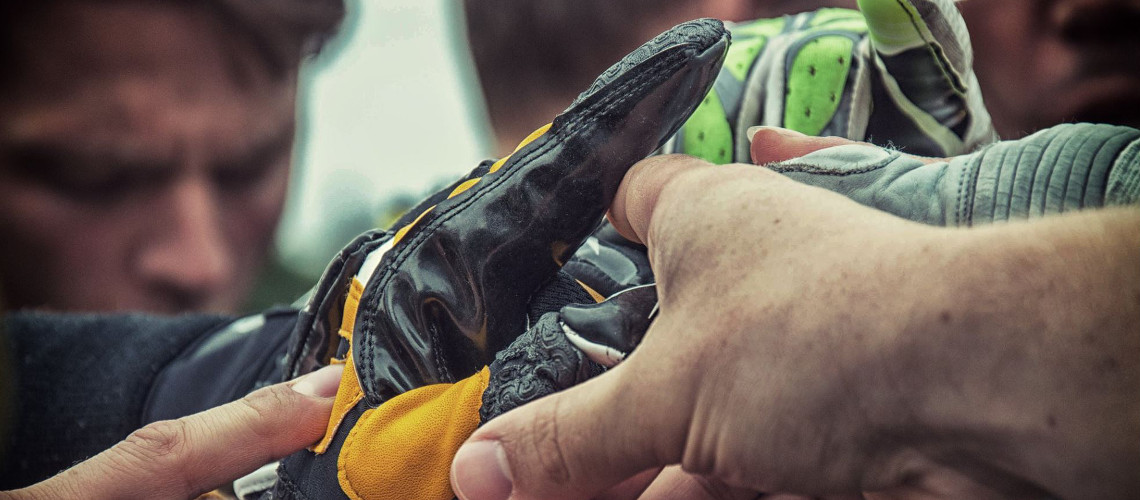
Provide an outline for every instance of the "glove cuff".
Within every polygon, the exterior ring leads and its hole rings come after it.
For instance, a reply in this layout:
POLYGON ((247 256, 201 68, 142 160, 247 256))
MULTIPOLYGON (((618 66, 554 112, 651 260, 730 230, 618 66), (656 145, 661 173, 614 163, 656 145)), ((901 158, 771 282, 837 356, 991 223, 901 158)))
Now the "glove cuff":
POLYGON ((973 225, 1013 219, 1023 219, 1080 209, 1135 202, 1139 198, 1140 184, 1138 162, 1140 131, 1126 127, 1082 123, 1056 126, 1021 140, 997 143, 977 153, 952 162, 964 161, 968 193, 962 193, 958 225, 973 225))

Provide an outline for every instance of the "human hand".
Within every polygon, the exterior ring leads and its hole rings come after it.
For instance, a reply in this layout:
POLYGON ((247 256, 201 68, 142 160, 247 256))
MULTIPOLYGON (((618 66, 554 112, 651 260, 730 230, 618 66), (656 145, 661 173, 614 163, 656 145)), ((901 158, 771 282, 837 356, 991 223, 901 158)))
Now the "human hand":
POLYGON ((0 494, 0 500, 33 500, 59 498, 113 499, 126 498, 184 499, 193 497, 228 483, 264 465, 312 444, 324 433, 343 366, 331 366, 290 382, 269 386, 253 392, 240 400, 180 419, 156 422, 141 428, 113 447, 42 482, 23 489, 0 494))
POLYGON ((569 344, 556 352, 546 340, 563 340, 554 311, 572 301, 594 301, 587 289, 559 269, 595 231, 627 170, 671 136, 707 93, 728 49, 729 35, 720 21, 704 19, 683 23, 654 38, 610 68, 566 110, 522 142, 513 153, 496 161, 487 161, 449 187, 429 197, 397 223, 394 233, 368 232, 349 245, 331 263, 301 315, 287 365, 289 374, 334 361, 347 365, 325 437, 314 448, 286 458, 279 469, 273 498, 321 498, 336 490, 352 498, 451 498, 447 475, 454 453, 485 416, 535 394, 564 388, 597 372, 569 344), (521 381, 537 372, 547 377, 529 385, 521 381))
MULTIPOLYGON (((660 157, 638 164, 626 179, 611 212, 615 226, 626 235, 648 244, 660 291, 661 312, 638 349, 611 372, 569 390, 521 407, 485 424, 458 453, 452 471, 455 490, 466 500, 538 498, 646 498, 754 498, 759 491, 788 491, 813 494, 872 491, 866 498, 984 498, 1021 494, 1046 495, 1028 481, 982 459, 966 460, 975 445, 966 436, 916 445, 930 401, 909 400, 916 394, 945 394, 914 389, 933 382, 915 350, 915 331, 934 338, 966 319, 945 307, 966 297, 946 292, 935 277, 970 273, 955 256, 974 255, 963 246, 978 232, 950 231, 914 224, 852 203, 833 194, 789 181, 766 170, 740 165, 713 168, 689 157, 660 157), (681 463, 659 474, 656 467, 681 463)), ((753 145, 754 156, 763 163, 806 155, 829 146, 852 146, 847 140, 782 136, 771 131, 753 145)), ((970 364, 959 344, 930 359, 938 366, 970 364)), ((1023 370, 1037 388, 1043 379, 1039 367, 1023 370)), ((1036 425, 1027 414, 1018 416, 1019 433, 1036 425)), ((971 342, 990 340, 979 330, 971 330, 971 342)), ((939 166, 937 160, 914 160, 921 166, 939 166)), ((995 320, 994 334, 1011 326, 995 320)), ((1135 179, 1136 167, 1123 164, 1135 179)), ((874 205, 873 195, 859 201, 874 205)))
MULTIPOLYGON (((611 211, 615 228, 649 245, 662 310, 640 346, 621 364, 603 376, 490 421, 458 453, 454 468, 456 491, 467 500, 498 498, 486 494, 486 467, 505 451, 516 498, 590 498, 615 484, 657 466, 682 463, 686 472, 752 491, 790 491, 812 493, 877 489, 897 478, 871 477, 866 462, 891 458, 891 450, 864 449, 887 417, 865 407, 883 394, 861 395, 855 384, 881 361, 871 348, 900 331, 897 320, 908 304, 880 299, 898 292, 902 277, 920 271, 922 264, 906 258, 909 252, 935 244, 939 232, 864 208, 833 194, 797 184, 767 170, 745 165, 713 167, 689 157, 665 156, 643 161, 628 175, 611 211), (881 268, 893 268, 892 279, 872 279, 881 268), (834 250, 860 248, 858 254, 834 250)), ((658 484, 676 482, 665 474, 658 484)))

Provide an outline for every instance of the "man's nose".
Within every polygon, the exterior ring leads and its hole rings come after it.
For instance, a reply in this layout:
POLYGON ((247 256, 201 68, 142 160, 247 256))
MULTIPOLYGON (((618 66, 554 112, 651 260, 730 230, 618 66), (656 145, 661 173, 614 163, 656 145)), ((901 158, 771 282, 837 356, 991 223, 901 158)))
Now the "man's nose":
POLYGON ((138 258, 138 269, 150 288, 163 295, 161 299, 176 309, 201 307, 214 295, 224 291, 234 271, 235 264, 227 243, 217 198, 210 183, 205 179, 190 178, 176 182, 163 201, 166 206, 156 209, 154 230, 138 258))

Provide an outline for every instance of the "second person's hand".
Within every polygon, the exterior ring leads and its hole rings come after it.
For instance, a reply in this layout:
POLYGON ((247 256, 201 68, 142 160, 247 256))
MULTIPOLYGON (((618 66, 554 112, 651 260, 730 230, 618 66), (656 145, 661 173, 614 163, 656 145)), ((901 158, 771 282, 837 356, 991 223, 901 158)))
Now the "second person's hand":
MULTIPOLYGON (((870 498, 978 498, 1045 493, 1043 483, 1062 493, 1121 492, 1128 482, 1115 474, 1093 484, 1080 480, 1060 462, 1043 461, 1044 450, 1067 455, 1068 464, 1098 460, 1097 471, 1124 470, 1111 463, 1136 463, 1135 454, 1122 444, 1138 429, 1117 429, 1120 396, 1135 388, 1134 365, 1114 376, 1084 366, 1136 347, 1136 308, 1100 291, 1138 289, 1140 269, 1120 265, 1135 254, 1138 218, 1132 210, 1116 210, 965 231, 919 225, 851 202, 839 195, 793 182, 771 171, 747 165, 715 167, 691 158, 672 156, 645 160, 628 174, 610 212, 615 226, 629 237, 647 243, 658 284, 661 312, 639 347, 617 368, 580 386, 520 408, 484 425, 457 454, 451 480, 464 500, 525 499, 632 498, 753 498, 760 492, 790 492, 815 495, 879 491, 870 498), (1098 349, 1081 348, 1080 336, 1103 310, 1117 310, 1113 326, 1096 329, 1098 349), (1084 383, 1104 391, 1095 395, 1075 388, 1084 383), (656 476, 642 472, 677 463, 656 476), (1080 309, 1061 307, 1082 300, 1080 309)), ((768 133, 757 159, 767 163, 850 142, 768 133)))

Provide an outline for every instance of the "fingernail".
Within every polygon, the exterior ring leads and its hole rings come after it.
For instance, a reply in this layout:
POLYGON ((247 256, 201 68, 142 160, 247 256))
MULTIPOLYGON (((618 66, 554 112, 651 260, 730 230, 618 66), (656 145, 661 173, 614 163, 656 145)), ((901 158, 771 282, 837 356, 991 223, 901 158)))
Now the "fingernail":
POLYGON ((451 469, 451 484, 460 500, 505 500, 512 494, 512 478, 504 449, 498 441, 476 441, 462 445, 456 454, 451 469))
POLYGON ((797 131, 778 127, 764 126, 754 126, 746 129, 746 135, 750 143, 753 141, 755 135, 760 131, 765 130, 772 131, 781 136, 792 138, 800 138, 807 137, 806 135, 797 131))
POLYGON ((330 398, 336 396, 345 365, 343 364, 336 364, 327 366, 297 379, 291 387, 296 392, 307 395, 325 398, 330 398))

